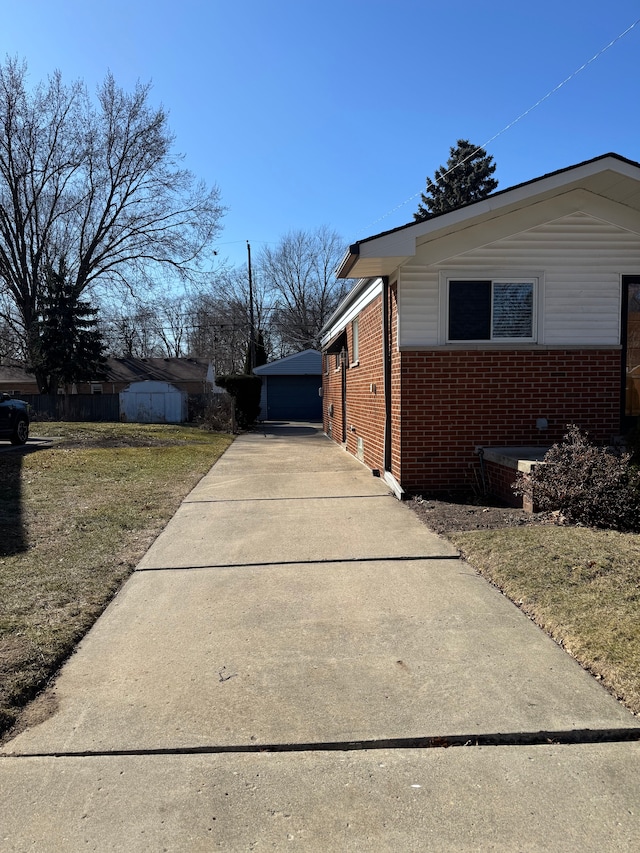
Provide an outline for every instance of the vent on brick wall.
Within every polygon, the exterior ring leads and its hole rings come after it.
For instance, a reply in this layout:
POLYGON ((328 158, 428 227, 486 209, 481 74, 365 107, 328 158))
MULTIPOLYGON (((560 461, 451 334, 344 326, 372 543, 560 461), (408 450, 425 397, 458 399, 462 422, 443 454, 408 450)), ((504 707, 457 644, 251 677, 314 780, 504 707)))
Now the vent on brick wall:
POLYGON ((358 437, 357 442, 357 457, 359 461, 364 462, 364 443, 362 437, 358 437))
POLYGON ((328 415, 329 417, 333 417, 334 411, 334 407, 332 403, 331 402, 328 406, 328 415))

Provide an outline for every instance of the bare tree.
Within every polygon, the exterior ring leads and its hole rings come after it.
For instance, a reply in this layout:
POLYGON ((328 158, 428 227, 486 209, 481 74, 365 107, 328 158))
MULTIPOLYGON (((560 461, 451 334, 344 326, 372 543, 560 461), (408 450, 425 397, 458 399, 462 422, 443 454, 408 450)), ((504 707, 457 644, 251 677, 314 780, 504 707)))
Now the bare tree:
POLYGON ((344 252, 344 244, 336 232, 324 226, 311 232, 297 231, 286 234, 275 249, 265 248, 260 253, 257 266, 259 277, 270 298, 270 327, 279 340, 281 355, 319 346, 320 331, 346 292, 347 284, 336 279, 335 271, 344 252))
POLYGON ((0 364, 24 363, 24 342, 21 333, 21 325, 13 304, 0 287, 0 364))
MULTIPOLYGON (((219 269, 206 286, 191 290, 185 295, 141 304, 124 312, 112 308, 105 336, 112 352, 149 357, 153 355, 184 355, 210 359, 218 375, 240 373, 245 370, 251 329, 251 318, 248 269, 243 267, 219 269)), ((263 343, 266 357, 277 358, 318 345, 320 331, 346 291, 348 284, 336 281, 334 272, 342 256, 343 242, 335 233, 325 227, 310 233, 302 231, 286 235, 274 250, 267 249, 259 255, 252 279, 253 316, 256 341, 263 343)))
MULTIPOLYGON (((221 270, 207 288, 192 298, 190 305, 191 329, 189 337, 189 351, 191 355, 211 358, 217 374, 241 373, 244 369, 250 337, 251 314, 249 304, 248 272, 246 266, 221 270)), ((253 293, 253 315, 256 338, 264 342, 268 350, 269 340, 269 294, 254 276, 253 293)))
POLYGON ((13 364, 21 362, 22 352, 21 341, 16 331, 7 320, 0 317, 0 364, 13 364))
POLYGON ((217 375, 238 373, 242 372, 247 349, 249 330, 245 307, 210 293, 200 295, 192 302, 190 317, 190 331, 188 343, 189 354, 194 357, 206 358, 210 360, 217 375))
POLYGON ((184 357, 187 353, 187 342, 190 330, 190 301, 184 292, 143 301, 139 300, 129 299, 117 303, 113 300, 103 300, 100 327, 109 353, 115 356, 144 358, 157 357, 184 357))
POLYGON ((100 327, 107 353, 116 357, 141 358, 160 357, 164 355, 162 343, 157 334, 157 319, 154 305, 127 298, 119 305, 111 300, 103 302, 100 318, 100 327))
POLYGON ((189 330, 188 311, 188 304, 185 296, 179 295, 171 298, 157 300, 153 303, 154 315, 154 328, 163 348, 163 356, 179 358, 186 355, 189 330))
POLYGON ((224 211, 217 186, 209 189, 179 166, 179 158, 172 153, 173 138, 168 128, 166 111, 149 106, 150 85, 137 84, 132 94, 122 91, 109 73, 97 92, 97 106, 92 103, 82 82, 65 86, 59 73, 28 91, 26 65, 10 58, 0 68, 0 289, 11 301, 29 352, 33 343, 46 269, 65 265, 77 297, 87 288, 122 286, 131 290, 152 278, 154 268, 168 268, 180 278, 196 276, 205 266, 224 211))
POLYGON ((217 374, 230 374, 242 372, 250 331, 247 271, 243 267, 222 270, 212 281, 208 287, 192 297, 190 304, 191 332, 189 338, 189 351, 191 355, 210 358, 217 374))

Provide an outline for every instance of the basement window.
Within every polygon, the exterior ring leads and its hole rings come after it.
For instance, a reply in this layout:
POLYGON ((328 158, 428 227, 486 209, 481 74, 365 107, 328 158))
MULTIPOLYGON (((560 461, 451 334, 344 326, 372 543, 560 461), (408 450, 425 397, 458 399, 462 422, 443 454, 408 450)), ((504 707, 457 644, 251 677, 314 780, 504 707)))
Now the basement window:
POLYGON ((448 341, 484 341, 507 342, 512 341, 535 342, 535 316, 534 307, 537 281, 530 279, 495 279, 463 280, 448 280, 448 341))

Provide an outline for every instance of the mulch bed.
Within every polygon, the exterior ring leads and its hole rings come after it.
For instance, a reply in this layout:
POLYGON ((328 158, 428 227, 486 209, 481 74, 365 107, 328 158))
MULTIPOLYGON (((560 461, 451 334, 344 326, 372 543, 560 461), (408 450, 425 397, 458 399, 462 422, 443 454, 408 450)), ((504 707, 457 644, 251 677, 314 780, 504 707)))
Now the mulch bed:
POLYGON ((545 515, 528 513, 523 510, 485 499, 482 503, 472 496, 424 497, 414 497, 408 504, 423 522, 438 534, 444 534, 455 531, 468 531, 548 523, 550 519, 545 515))

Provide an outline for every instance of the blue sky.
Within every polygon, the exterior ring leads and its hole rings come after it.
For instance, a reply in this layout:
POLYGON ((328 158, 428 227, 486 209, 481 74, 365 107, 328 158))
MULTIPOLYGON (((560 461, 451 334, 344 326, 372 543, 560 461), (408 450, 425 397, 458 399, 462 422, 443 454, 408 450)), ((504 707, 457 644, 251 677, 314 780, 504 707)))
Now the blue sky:
POLYGON ((23 0, 5 4, 0 29, 0 54, 25 58, 34 84, 58 67, 67 81, 82 77, 92 90, 110 69, 121 86, 131 88, 137 79, 153 82, 152 100, 167 107, 178 150, 185 154, 187 167, 207 182, 218 184, 227 212, 217 250, 233 264, 245 263, 247 239, 255 253, 265 244, 275 244, 289 230, 331 225, 347 243, 411 221, 427 176, 447 160, 450 146, 460 137, 485 146, 495 159, 500 190, 609 151, 640 161, 640 23, 508 130, 502 131, 640 18, 639 2, 590 0, 540 0, 529 5, 506 0, 439 2, 427 0, 135 0, 95 3, 82 0, 23 0))

